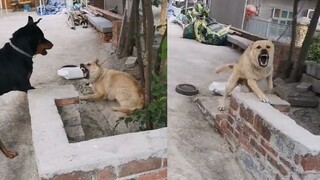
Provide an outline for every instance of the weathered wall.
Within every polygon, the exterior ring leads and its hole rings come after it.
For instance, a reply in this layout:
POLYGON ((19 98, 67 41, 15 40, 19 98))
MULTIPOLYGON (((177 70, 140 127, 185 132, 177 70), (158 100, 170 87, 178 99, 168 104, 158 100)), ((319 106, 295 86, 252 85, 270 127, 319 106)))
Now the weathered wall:
POLYGON ((211 6, 210 9, 210 16, 218 21, 218 22, 231 25, 234 27, 238 28, 242 28, 242 22, 243 24, 245 10, 246 0, 212 0, 211 6))
POLYGON ((231 98, 229 112, 226 114, 217 115, 215 119, 215 126, 231 145, 233 150, 238 156, 242 166, 248 171, 257 179, 303 179, 307 180, 320 178, 320 136, 313 135, 308 131, 299 126, 290 118, 277 110, 288 111, 289 106, 284 105, 272 107, 268 104, 259 102, 253 93, 233 93, 231 98))

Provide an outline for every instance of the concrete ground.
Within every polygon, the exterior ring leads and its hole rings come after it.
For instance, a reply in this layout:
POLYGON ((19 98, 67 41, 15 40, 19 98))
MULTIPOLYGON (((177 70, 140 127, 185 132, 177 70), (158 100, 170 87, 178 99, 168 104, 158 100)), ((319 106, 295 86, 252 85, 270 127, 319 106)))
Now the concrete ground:
MULTIPOLYGON (((42 19, 38 25, 43 31, 46 38, 54 44, 53 48, 49 50, 47 56, 38 55, 33 59, 34 63, 34 70, 31 79, 31 83, 35 88, 48 87, 56 88, 60 85, 65 84, 73 84, 79 93, 88 93, 90 89, 84 86, 86 80, 67 80, 57 75, 57 70, 65 65, 78 65, 89 60, 97 58, 105 62, 102 66, 123 70, 124 60, 117 61, 112 55, 113 51, 110 44, 100 43, 99 35, 95 29, 91 27, 85 29, 78 25, 76 30, 72 30, 66 25, 67 14, 42 16, 42 19)), ((11 160, 7 158, 0 152, 0 179, 13 180, 30 180, 37 179, 38 176, 31 136, 30 118, 29 114, 27 101, 25 93, 17 92, 11 92, 0 96, 0 131, 0 137, 10 149, 18 152, 19 156, 11 160)), ((109 123, 105 121, 92 121, 97 117, 104 119, 110 116, 110 105, 105 102, 83 102, 80 106, 80 111, 86 115, 83 128, 87 130, 89 138, 99 137, 114 133, 106 125, 109 123)), ((8 41, 14 31, 23 26, 27 23, 28 14, 36 20, 41 17, 34 12, 13 12, 0 18, 0 43, 1 47, 8 41)))
POLYGON ((189 83, 194 85, 198 88, 200 92, 196 97, 210 97, 214 98, 208 88, 213 81, 226 81, 228 74, 215 74, 215 69, 218 65, 235 61, 239 57, 239 53, 229 47, 206 45, 196 41, 182 38, 182 31, 181 27, 175 24, 169 24, 168 39, 168 44, 169 48, 168 53, 168 112, 168 152, 169 166, 168 175, 170 180, 192 180, 196 179, 233 180, 248 180, 252 177, 242 170, 235 157, 235 155, 230 152, 229 147, 225 140, 212 128, 200 110, 193 101, 193 97, 181 95, 175 92, 176 85, 183 83, 189 83))

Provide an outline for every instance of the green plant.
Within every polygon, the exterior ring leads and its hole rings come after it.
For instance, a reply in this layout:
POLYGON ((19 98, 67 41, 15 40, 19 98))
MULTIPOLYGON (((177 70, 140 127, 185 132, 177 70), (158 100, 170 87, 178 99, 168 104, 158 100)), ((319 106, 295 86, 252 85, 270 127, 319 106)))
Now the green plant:
POLYGON ((115 129, 121 121, 124 121, 127 127, 129 123, 139 123, 139 128, 141 131, 146 130, 150 130, 165 127, 167 126, 167 67, 166 63, 167 59, 167 31, 165 31, 158 51, 158 57, 160 57, 153 66, 152 72, 151 89, 151 102, 143 108, 134 110, 131 116, 126 117, 118 119, 116 126, 113 128, 115 129))
POLYGON ((161 0, 152 0, 151 2, 153 3, 151 4, 157 7, 159 7, 160 3, 161 5, 161 0))
POLYGON ((307 58, 307 60, 317 62, 315 63, 320 63, 320 34, 319 34, 313 38, 312 43, 308 51, 307 58))
POLYGON ((125 123, 128 128, 128 123, 139 123, 139 129, 142 131, 155 129, 168 126, 167 125, 167 85, 166 81, 163 82, 161 77, 154 74, 152 80, 152 96, 153 100, 148 105, 141 109, 138 109, 134 110, 132 115, 127 117, 121 118, 118 121, 114 129, 115 129, 120 122, 124 120, 125 123))

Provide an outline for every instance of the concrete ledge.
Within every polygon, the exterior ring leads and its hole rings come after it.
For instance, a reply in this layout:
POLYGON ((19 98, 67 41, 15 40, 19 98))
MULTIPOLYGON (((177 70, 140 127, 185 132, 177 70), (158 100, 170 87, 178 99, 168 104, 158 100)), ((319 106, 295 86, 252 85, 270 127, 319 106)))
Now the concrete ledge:
POLYGON ((94 26, 95 26, 98 31, 104 33, 108 33, 112 32, 112 22, 102 17, 98 17, 87 14, 86 13, 86 17, 87 17, 89 22, 94 26))
POLYGON ((263 103, 252 93, 234 92, 230 99, 230 105, 228 110, 222 113, 217 113, 217 102, 213 103, 207 98, 199 98, 196 100, 200 101, 202 112, 211 114, 206 117, 212 117, 213 124, 220 134, 223 135, 239 159, 240 163, 244 169, 252 174, 255 179, 320 179, 320 137, 312 134, 301 126, 297 125, 295 121, 278 110, 279 106, 278 103, 282 104, 281 109, 290 107, 288 103, 273 95, 266 95, 271 100, 271 104, 263 103))
POLYGON ((75 143, 69 143, 59 114, 55 103, 55 99, 62 99, 77 98, 78 94, 75 90, 73 86, 60 86, 56 88, 49 88, 30 90, 28 96, 32 130, 32 137, 34 145, 36 160, 40 178, 43 179, 76 178, 90 178, 105 179, 100 177, 112 177, 106 179, 114 179, 126 176, 134 176, 146 172, 162 171, 166 169, 167 143, 167 129, 165 128, 149 131, 119 135, 75 143))
POLYGON ((254 42, 252 41, 247 39, 239 36, 235 35, 228 34, 227 37, 227 41, 239 47, 243 50, 248 49, 246 48, 254 42))

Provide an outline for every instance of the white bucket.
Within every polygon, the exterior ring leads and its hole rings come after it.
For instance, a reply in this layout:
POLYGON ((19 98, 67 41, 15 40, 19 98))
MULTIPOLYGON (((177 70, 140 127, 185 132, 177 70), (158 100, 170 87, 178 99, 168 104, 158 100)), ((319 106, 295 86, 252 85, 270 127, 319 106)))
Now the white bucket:
POLYGON ((81 67, 66 67, 59 69, 57 72, 58 75, 64 77, 66 79, 74 79, 83 78, 84 76, 83 71, 79 68, 81 67))

